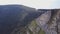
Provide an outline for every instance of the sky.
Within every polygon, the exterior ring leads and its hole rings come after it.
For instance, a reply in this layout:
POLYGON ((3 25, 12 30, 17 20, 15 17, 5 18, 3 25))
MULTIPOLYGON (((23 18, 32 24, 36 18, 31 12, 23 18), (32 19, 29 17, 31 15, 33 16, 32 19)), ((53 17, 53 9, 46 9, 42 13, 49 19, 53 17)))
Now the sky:
POLYGON ((60 7, 60 0, 0 0, 0 5, 4 5, 11 4, 16 4, 23 5, 34 8, 39 9, 57 9, 55 8, 59 9, 60 7))

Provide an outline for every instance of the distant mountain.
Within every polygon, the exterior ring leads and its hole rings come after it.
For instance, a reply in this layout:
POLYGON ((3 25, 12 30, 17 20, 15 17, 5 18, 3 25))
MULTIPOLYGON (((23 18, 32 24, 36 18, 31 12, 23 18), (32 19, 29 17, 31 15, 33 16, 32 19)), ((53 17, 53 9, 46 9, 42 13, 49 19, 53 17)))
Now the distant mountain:
MULTIPOLYGON (((42 14, 46 12, 46 11, 41 12, 43 11, 38 11, 34 8, 27 7, 22 5, 0 5, 0 34, 12 34, 10 33, 14 31, 14 33, 16 28, 18 31, 18 29, 22 30, 19 28, 24 27, 27 25, 33 20, 38 17, 42 14)), ((15 33, 15 34, 16 34, 17 33, 15 33)))

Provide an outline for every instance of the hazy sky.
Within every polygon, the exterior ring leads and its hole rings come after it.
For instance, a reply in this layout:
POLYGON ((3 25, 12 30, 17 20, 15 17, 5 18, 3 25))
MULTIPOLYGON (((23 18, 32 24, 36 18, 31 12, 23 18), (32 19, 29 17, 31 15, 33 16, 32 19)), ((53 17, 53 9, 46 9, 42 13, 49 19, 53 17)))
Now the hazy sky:
POLYGON ((13 4, 18 4, 27 6, 39 9, 49 9, 60 8, 60 0, 0 0, 0 5, 13 4))

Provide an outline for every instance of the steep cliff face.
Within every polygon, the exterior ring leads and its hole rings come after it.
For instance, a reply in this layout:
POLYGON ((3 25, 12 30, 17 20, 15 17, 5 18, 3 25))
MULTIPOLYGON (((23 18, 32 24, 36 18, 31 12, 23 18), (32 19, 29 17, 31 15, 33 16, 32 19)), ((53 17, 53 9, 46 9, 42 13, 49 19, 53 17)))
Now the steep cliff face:
POLYGON ((31 25, 28 26, 29 28, 32 31, 33 34, 60 34, 60 27, 59 27, 60 25, 59 23, 60 23, 60 9, 51 9, 51 10, 48 10, 48 9, 46 10, 46 9, 40 9, 39 11, 48 11, 46 12, 40 16, 39 17, 32 21, 31 25), (34 24, 35 24, 35 25, 34 24), (41 31, 42 30, 42 31, 41 31), (39 32, 40 32, 40 33, 39 32), (42 32, 42 33, 41 33, 42 32))
POLYGON ((57 26, 57 34, 60 34, 60 10, 58 10, 57 15, 57 22, 56 20, 57 26))

